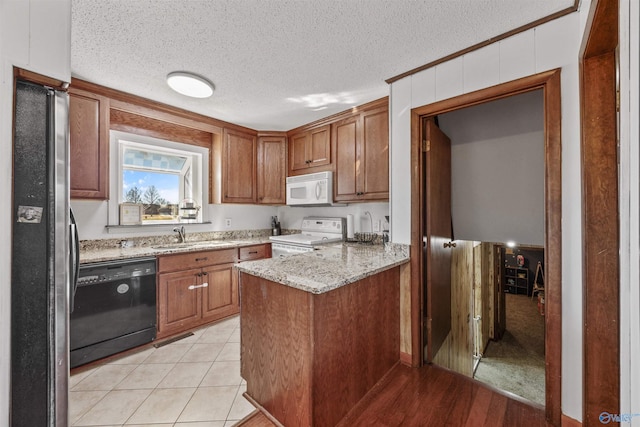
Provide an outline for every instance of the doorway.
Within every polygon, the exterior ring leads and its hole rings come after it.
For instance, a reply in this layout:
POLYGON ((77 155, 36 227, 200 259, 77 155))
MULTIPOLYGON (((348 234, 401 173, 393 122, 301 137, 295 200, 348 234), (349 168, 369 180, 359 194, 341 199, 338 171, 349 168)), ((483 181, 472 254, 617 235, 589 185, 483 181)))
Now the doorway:
MULTIPOLYGON (((545 372, 545 405, 546 417, 551 423, 559 425, 561 414, 560 400, 561 294, 561 228, 560 147, 560 70, 554 70, 411 110, 412 112, 412 227, 415 231, 412 236, 412 301, 417 310, 412 310, 412 325, 414 338, 412 352, 420 358, 412 361, 418 365, 423 363, 423 344, 427 344, 426 361, 432 361, 434 353, 430 348, 429 331, 433 333, 431 320, 425 324, 424 315, 430 309, 424 297, 429 301, 429 285, 425 291, 422 286, 423 279, 430 276, 435 263, 428 264, 423 261, 421 250, 423 244, 428 256, 432 247, 437 247, 427 236, 426 227, 422 223, 422 219, 427 212, 428 206, 421 178, 428 163, 423 162, 422 156, 428 145, 422 139, 424 119, 467 107, 535 90, 542 89, 544 101, 544 240, 547 285, 545 299, 545 361, 547 368, 545 372), (422 331, 427 331, 422 341, 422 331)), ((437 306, 437 301, 432 296, 431 301, 437 306)), ((456 242, 438 242, 443 245, 456 242)))
MULTIPOLYGON (((441 114, 434 118, 439 129, 448 137, 451 156, 451 212, 446 220, 456 244, 450 250, 451 325, 447 331, 450 337, 438 354, 433 354, 432 362, 544 406, 544 322, 537 310, 537 302, 531 298, 537 262, 544 264, 543 251, 537 251, 534 247, 544 248, 544 106, 542 89, 523 93, 441 114)), ((427 313, 427 323, 435 331, 441 331, 439 317, 430 321, 427 313)), ((440 297, 433 306, 426 301, 427 307, 439 306, 444 299, 440 297)), ((436 185, 443 187, 442 179, 436 185)), ((433 211, 427 208, 427 217, 433 211)))

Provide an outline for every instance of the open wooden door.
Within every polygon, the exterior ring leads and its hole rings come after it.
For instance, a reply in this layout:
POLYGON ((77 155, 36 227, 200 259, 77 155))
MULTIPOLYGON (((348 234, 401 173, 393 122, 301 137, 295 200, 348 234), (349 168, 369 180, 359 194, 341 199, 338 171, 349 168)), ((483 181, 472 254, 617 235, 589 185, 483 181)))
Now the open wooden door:
POLYGON ((423 119, 424 144, 422 156, 424 176, 423 175, 424 205, 423 231, 425 229, 423 255, 425 291, 427 362, 431 362, 450 332, 451 328, 451 248, 450 243, 452 236, 451 209, 451 148, 450 139, 435 125, 433 117, 423 119))

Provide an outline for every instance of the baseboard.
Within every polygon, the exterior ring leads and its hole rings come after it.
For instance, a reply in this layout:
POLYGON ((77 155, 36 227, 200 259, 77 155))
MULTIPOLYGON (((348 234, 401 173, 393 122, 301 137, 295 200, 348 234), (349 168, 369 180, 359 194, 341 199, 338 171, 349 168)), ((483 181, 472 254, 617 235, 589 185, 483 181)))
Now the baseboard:
POLYGON ((400 361, 403 365, 407 366, 412 367, 412 355, 404 352, 400 352, 400 361))
POLYGON ((564 427, 582 427, 582 423, 564 414, 562 414, 561 419, 561 426, 564 427))

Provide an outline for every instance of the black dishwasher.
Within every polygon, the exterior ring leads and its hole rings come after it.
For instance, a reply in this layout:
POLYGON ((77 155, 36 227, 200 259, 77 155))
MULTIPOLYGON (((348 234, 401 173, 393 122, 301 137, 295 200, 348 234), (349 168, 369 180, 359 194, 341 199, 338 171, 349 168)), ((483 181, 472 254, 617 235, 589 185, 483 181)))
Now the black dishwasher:
POLYGON ((77 289, 74 300, 73 310, 70 315, 70 364, 71 368, 153 341, 156 336, 156 258, 137 258, 132 259, 81 265, 77 283, 77 289))

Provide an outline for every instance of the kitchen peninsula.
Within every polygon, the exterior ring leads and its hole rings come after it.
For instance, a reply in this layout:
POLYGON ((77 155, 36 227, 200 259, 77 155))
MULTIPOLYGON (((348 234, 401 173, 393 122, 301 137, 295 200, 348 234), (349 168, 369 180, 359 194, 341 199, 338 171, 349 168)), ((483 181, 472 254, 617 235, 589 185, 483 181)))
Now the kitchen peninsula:
POLYGON ((284 426, 335 426, 399 360, 399 315, 400 266, 408 261, 408 247, 401 245, 378 246, 341 244, 325 246, 316 251, 287 257, 248 262, 235 267, 240 270, 241 318, 241 374, 247 382, 247 398, 284 426))

